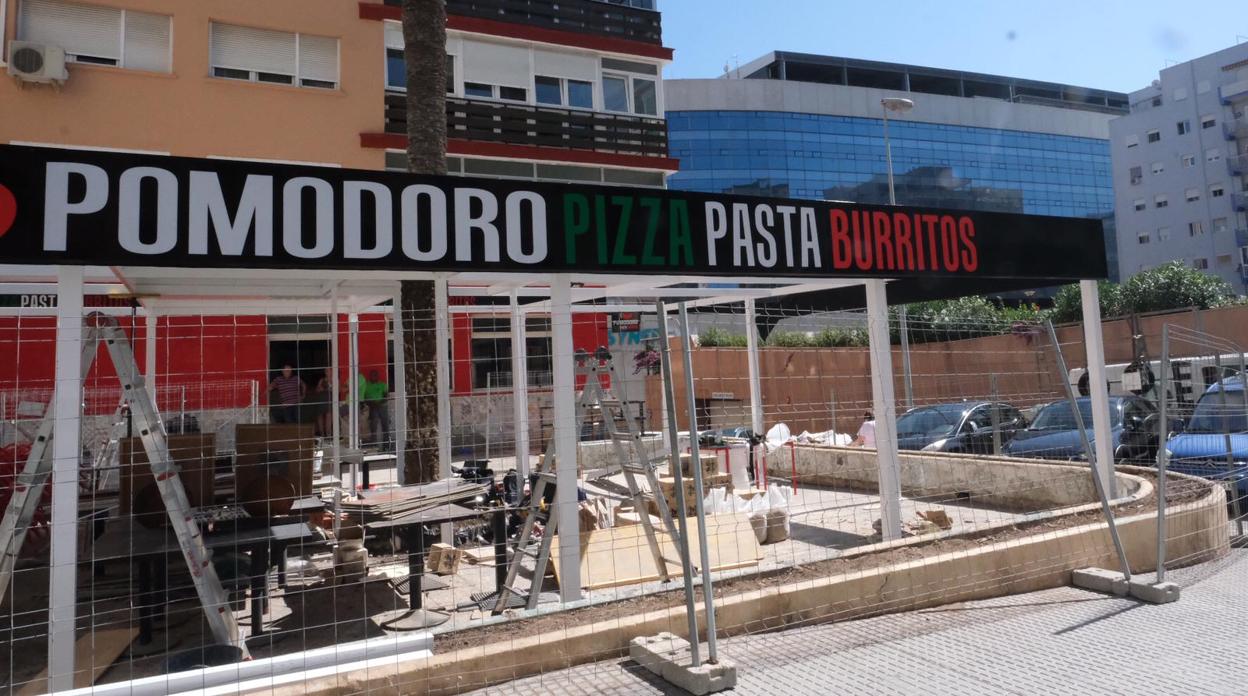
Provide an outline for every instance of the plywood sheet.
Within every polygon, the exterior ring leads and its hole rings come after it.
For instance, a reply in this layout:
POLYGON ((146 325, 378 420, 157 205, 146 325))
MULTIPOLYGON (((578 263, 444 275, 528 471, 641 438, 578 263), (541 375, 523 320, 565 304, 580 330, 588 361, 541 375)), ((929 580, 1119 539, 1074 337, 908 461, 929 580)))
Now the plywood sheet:
MULTIPOLYGON (((580 572, 582 589, 593 590, 660 580, 659 574, 642 525, 628 525, 582 533, 580 540, 580 572)), ((707 515, 707 538, 711 569, 715 572, 757 565, 763 554, 745 513, 707 515)), ((657 532, 664 558, 669 561, 668 572, 674 577, 680 575, 679 555, 672 539, 660 526, 657 532)), ((700 557, 700 546, 696 537, 697 518, 689 518, 688 523, 691 534, 690 556, 696 566, 700 557)), ((556 577, 560 577, 559 550, 560 538, 552 542, 551 556, 556 577)))
MULTIPOLYGON (((191 505, 196 508, 212 503, 215 459, 215 437, 211 434, 181 434, 168 436, 167 441, 171 457, 179 469, 179 476, 191 505)), ((154 481, 146 451, 140 438, 133 437, 120 440, 119 512, 123 515, 131 514, 134 496, 154 481)))
POLYGON ((298 497, 312 495, 314 435, 314 426, 310 424, 239 424, 236 429, 236 490, 240 498, 249 485, 258 480, 262 481, 271 475, 283 476, 294 483, 298 497))
MULTIPOLYGON (((97 629, 78 638, 75 644, 75 658, 74 689, 90 688, 95 682, 126 650, 139 633, 138 628, 124 627, 126 628, 97 629)), ((47 672, 46 667, 39 675, 20 690, 20 694, 38 694, 47 692, 47 672)))

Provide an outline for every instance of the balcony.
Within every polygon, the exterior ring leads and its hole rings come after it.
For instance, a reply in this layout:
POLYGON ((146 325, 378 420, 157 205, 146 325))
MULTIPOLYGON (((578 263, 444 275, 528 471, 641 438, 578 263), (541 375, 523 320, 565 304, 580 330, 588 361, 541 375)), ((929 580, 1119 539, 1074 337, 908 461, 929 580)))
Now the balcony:
POLYGON ((1248 247, 1248 229, 1235 229, 1235 235, 1236 245, 1240 247, 1248 247))
POLYGON ((1232 176, 1241 176, 1248 172, 1248 155, 1240 155, 1236 156, 1231 156, 1227 158, 1228 173, 1232 176))
MULTIPOLYGON (((666 158, 668 154, 667 129, 665 119, 608 114, 597 112, 466 99, 447 98, 448 138, 509 144, 666 158)), ((387 94, 385 98, 386 133, 406 134, 406 99, 404 94, 387 94)))
POLYGON ((1244 99, 1248 99, 1248 80, 1242 80, 1237 82, 1220 87, 1219 92, 1222 102, 1229 105, 1234 101, 1244 99))
POLYGON ((1223 126, 1224 134, 1228 140, 1248 140, 1248 115, 1225 121, 1223 126))
MULTIPOLYGON (((446 0, 447 14, 609 37, 658 45, 662 44, 661 14, 655 11, 599 0, 446 0)), ((385 0, 386 5, 401 6, 401 0, 385 0)))
POLYGON ((1233 209, 1238 212, 1248 212, 1248 194, 1242 193, 1235 193, 1230 196, 1233 209))

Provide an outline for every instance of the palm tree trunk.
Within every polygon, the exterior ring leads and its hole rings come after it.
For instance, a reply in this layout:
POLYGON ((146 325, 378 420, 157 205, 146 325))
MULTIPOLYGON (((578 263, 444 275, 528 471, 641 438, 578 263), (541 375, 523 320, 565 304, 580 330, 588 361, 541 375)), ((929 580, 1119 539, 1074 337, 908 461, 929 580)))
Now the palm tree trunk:
MULTIPOLYGON (((405 46, 408 169, 411 173, 446 175, 446 13, 445 0, 402 0, 402 17, 405 46)), ((438 438, 451 436, 438 431, 436 363, 435 292, 433 281, 402 281, 400 297, 404 321, 405 378, 407 387, 407 431, 404 480, 409 484, 434 481, 440 472, 438 438)))

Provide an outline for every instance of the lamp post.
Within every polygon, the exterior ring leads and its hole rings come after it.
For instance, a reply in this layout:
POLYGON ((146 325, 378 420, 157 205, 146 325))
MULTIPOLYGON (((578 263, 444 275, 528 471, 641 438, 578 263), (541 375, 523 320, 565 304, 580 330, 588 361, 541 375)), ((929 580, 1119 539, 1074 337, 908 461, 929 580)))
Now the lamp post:
MULTIPOLYGON (((888 182, 889 204, 895 206, 896 202, 893 166, 891 152, 891 143, 888 130, 889 112, 905 113, 914 108, 915 104, 911 99, 893 97, 880 99, 883 110, 883 125, 888 182)), ((914 408, 912 376, 906 307, 902 305, 899 309, 899 326, 903 368, 906 409, 914 408)))

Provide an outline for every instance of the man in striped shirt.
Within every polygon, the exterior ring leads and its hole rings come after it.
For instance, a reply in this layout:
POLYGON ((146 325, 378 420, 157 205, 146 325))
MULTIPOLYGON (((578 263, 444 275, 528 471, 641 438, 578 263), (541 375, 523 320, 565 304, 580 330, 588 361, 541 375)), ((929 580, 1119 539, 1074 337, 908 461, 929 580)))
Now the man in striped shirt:
POLYGON ((302 401, 306 392, 306 387, 301 378, 294 374, 293 366, 287 363, 282 366, 281 374, 272 380, 269 386, 270 400, 270 415, 273 423, 299 423, 299 405, 302 401), (276 400, 272 398, 275 394, 276 400))

